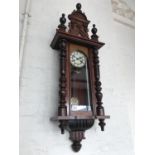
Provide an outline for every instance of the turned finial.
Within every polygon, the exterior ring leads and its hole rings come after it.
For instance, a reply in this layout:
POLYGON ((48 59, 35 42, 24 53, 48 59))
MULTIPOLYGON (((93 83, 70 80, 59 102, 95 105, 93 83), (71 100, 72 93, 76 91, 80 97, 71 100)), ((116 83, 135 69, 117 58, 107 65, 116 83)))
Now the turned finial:
POLYGON ((65 14, 63 13, 61 19, 60 17, 60 22, 63 26, 66 22, 65 14))
POLYGON ((82 7, 80 3, 78 3, 77 2, 76 7, 78 11, 81 10, 81 6, 82 7))
POLYGON ((96 35, 97 31, 97 28, 95 26, 97 25, 93 24, 93 27, 91 31, 93 34, 94 35, 96 35))
POLYGON ((97 33, 97 29, 95 24, 93 24, 93 27, 91 31, 92 33, 91 39, 98 41, 98 35, 95 33, 97 33))
POLYGON ((59 29, 65 31, 66 30, 66 26, 65 25, 66 21, 65 14, 63 13, 61 18, 60 19, 59 18, 60 24, 58 27, 59 29))

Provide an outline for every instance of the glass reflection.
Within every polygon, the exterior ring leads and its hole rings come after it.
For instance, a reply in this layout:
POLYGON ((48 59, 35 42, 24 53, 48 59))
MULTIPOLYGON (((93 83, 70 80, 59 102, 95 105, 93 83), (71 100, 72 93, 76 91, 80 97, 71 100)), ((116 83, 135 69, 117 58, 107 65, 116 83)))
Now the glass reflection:
POLYGON ((91 106, 91 100, 90 89, 89 80, 88 65, 88 61, 86 56, 84 56, 86 61, 85 60, 85 64, 81 67, 75 67, 73 63, 71 63, 71 87, 70 91, 71 96, 70 103, 71 107, 71 111, 91 111, 92 107, 91 106))

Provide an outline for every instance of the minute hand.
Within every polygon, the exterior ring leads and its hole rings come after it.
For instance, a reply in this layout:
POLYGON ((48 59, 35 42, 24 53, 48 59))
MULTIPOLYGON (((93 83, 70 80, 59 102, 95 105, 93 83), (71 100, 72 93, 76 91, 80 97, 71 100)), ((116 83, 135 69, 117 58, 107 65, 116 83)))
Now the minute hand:
POLYGON ((82 58, 82 57, 78 57, 77 60, 83 59, 82 58))

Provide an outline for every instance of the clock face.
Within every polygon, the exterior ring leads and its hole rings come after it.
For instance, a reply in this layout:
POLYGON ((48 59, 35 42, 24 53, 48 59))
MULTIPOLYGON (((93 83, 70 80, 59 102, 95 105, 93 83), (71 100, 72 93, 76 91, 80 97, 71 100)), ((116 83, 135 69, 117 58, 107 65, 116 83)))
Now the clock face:
POLYGON ((80 68, 84 66, 86 62, 86 58, 84 54, 78 51, 73 51, 70 56, 70 60, 71 64, 75 67, 80 68))

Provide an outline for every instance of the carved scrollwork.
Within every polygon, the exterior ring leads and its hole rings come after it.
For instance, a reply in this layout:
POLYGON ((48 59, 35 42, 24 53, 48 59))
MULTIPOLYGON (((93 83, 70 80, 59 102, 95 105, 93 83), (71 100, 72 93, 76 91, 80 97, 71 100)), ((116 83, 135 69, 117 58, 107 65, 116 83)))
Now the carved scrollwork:
POLYGON ((88 25, 90 21, 88 21, 86 16, 81 10, 81 4, 78 3, 76 6, 77 10, 74 10, 68 17, 70 20, 69 26, 69 30, 68 32, 74 35, 80 36, 85 38, 89 38, 88 33, 88 25))
POLYGON ((70 131, 70 139, 73 143, 72 145, 72 149, 76 152, 78 152, 80 150, 81 146, 80 142, 84 139, 85 139, 85 130, 86 130, 92 127, 94 123, 94 120, 93 119, 89 119, 88 121, 88 119, 84 120, 85 119, 81 120, 80 119, 78 120, 72 120, 71 122, 71 120, 68 122, 70 131))

